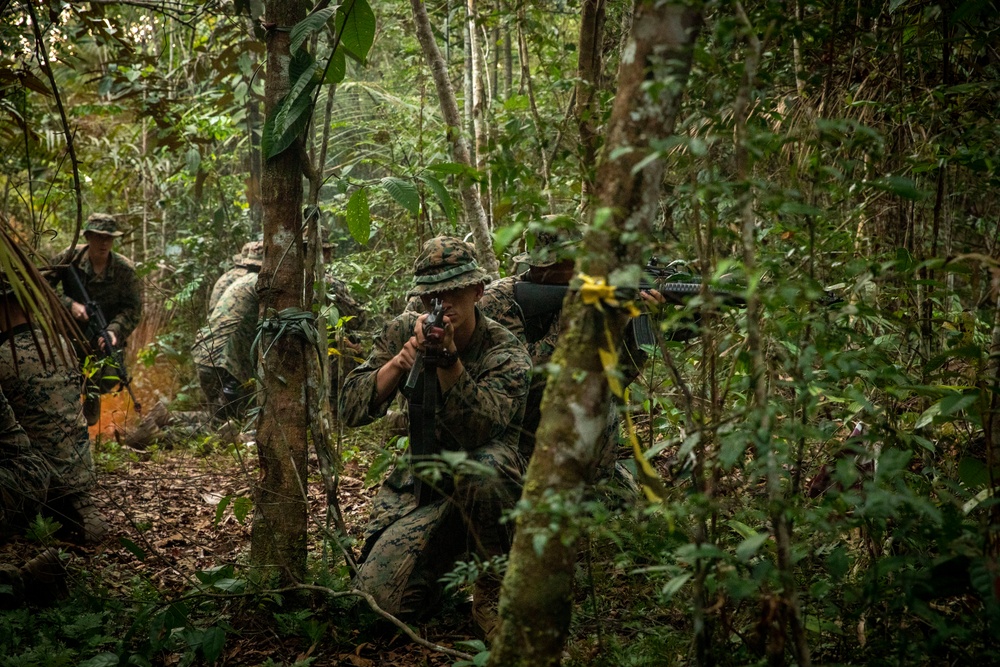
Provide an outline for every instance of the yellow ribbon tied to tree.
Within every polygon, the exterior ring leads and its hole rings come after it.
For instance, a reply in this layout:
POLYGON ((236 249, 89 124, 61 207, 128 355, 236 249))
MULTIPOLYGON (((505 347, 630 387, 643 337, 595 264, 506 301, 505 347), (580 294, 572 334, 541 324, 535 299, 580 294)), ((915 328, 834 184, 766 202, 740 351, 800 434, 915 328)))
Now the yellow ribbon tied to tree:
MULTIPOLYGON (((604 306, 626 310, 631 317, 638 317, 641 313, 632 300, 623 300, 619 298, 613 285, 608 285, 605 278, 595 278, 582 273, 577 276, 581 282, 579 290, 583 303, 604 312, 604 306)), ((662 502, 666 496, 666 487, 655 470, 642 452, 629 412, 625 410, 626 431, 631 444, 639 475, 639 481, 649 502, 662 502)), ((611 391, 627 405, 628 401, 628 392, 622 387, 617 370, 618 362, 618 353, 606 318, 604 328, 605 345, 598 348, 600 360, 611 391)))

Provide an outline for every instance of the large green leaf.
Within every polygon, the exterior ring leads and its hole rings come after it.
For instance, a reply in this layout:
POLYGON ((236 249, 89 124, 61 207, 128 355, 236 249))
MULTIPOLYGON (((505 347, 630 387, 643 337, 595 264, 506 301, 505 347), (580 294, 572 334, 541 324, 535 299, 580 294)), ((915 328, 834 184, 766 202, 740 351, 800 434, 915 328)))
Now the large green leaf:
POLYGON ((342 82, 346 75, 346 59, 343 50, 337 49, 332 55, 330 64, 327 68, 323 83, 330 84, 336 84, 342 82))
POLYGON ((409 212, 415 216, 419 214, 420 201, 418 192, 414 182, 394 177, 386 177, 382 179, 381 184, 392 197, 409 212))
POLYGON ((293 54, 301 47, 305 40, 314 33, 322 29, 323 27, 339 9, 339 5, 332 5, 312 13, 293 27, 290 36, 290 50, 293 54))
POLYGON ((457 215, 457 210, 449 192, 441 182, 432 176, 426 174, 422 174, 416 177, 423 182, 436 196, 450 222, 455 222, 457 215))
POLYGON ((266 118, 262 138, 262 150, 266 158, 270 159, 287 149, 304 130, 310 120, 312 111, 312 94, 319 82, 317 79, 316 64, 311 55, 304 51, 299 51, 294 54, 289 67, 290 77, 293 83, 290 91, 266 118))
POLYGON ((336 29, 340 37, 340 46, 348 51, 362 63, 366 62, 367 55, 374 41, 376 23, 374 14, 367 0, 347 0, 337 9, 336 24, 336 29))
POLYGON ((346 217, 348 228, 352 236, 358 243, 365 244, 369 241, 371 228, 371 221, 370 212, 366 190, 363 188, 359 188, 352 195, 348 203, 346 213, 346 217))

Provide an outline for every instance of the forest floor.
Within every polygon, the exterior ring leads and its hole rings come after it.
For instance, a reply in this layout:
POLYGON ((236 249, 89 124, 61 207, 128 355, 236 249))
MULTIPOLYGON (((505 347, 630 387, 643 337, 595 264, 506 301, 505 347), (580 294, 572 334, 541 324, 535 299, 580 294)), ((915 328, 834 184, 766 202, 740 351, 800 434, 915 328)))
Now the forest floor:
MULTIPOLYGON (((250 519, 236 498, 248 498, 257 473, 253 445, 245 444, 198 451, 191 448, 156 452, 151 456, 124 455, 111 443, 96 448, 99 475, 96 495, 111 526, 111 535, 102 545, 91 548, 59 543, 67 557, 68 587, 128 604, 142 594, 168 602, 197 591, 197 573, 233 564, 237 577, 248 559, 251 538, 250 519)), ((239 612, 224 620, 231 627, 218 665, 278 665, 310 664, 314 667, 339 665, 403 667, 452 665, 456 659, 418 645, 394 628, 372 633, 372 619, 358 624, 367 630, 352 629, 351 619, 323 619, 330 607, 313 597, 315 612, 313 628, 329 625, 311 640, 305 632, 276 633, 272 623, 254 623, 250 614, 239 612)), ((469 603, 457 598, 427 624, 417 627, 418 634, 431 642, 465 652, 470 650, 455 643, 474 639, 469 603)), ((349 464, 340 482, 339 500, 350 535, 360 538, 375 488, 364 488, 363 473, 356 464, 349 464)), ((325 494, 314 457, 310 464, 310 568, 322 567, 322 528, 326 515, 325 494)), ((0 562, 21 563, 39 552, 41 546, 23 538, 0 546, 0 562)), ((183 653, 165 653, 153 664, 173 665, 183 662, 183 653)), ((342 569, 343 555, 329 553, 329 568, 342 569)))

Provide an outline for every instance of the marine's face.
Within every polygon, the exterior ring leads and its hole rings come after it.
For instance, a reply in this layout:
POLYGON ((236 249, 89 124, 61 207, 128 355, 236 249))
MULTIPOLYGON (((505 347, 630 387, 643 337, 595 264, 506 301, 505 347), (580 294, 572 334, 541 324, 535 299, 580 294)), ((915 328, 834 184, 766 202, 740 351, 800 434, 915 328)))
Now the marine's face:
POLYGON ((475 305, 482 296, 484 289, 482 283, 451 290, 421 296, 425 310, 430 310, 432 300, 436 298, 441 300, 443 305, 445 318, 451 323, 457 333, 464 328, 475 327, 475 305))
POLYGON ((104 259, 110 254, 114 241, 114 237, 109 235, 92 232, 85 232, 85 238, 90 248, 92 258, 104 259))

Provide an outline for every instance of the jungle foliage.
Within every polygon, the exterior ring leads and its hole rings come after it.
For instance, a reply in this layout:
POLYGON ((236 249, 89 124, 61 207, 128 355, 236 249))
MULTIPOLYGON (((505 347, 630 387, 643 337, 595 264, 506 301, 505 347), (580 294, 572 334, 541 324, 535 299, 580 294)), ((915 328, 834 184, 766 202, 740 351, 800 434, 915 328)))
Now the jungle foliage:
MULTIPOLYGON (((1000 660, 1000 448, 1000 51, 1000 8, 995 0, 882 0, 866 4, 824 0, 699 3, 702 22, 676 128, 647 159, 664 162, 659 226, 651 239, 625 230, 620 239, 713 285, 759 299, 752 324, 745 311, 700 298, 661 316, 661 337, 632 392, 628 410, 643 457, 655 466, 668 491, 658 502, 615 499, 603 486, 576 499, 549 497, 550 529, 534 537, 581 544, 572 629, 564 665, 785 664, 794 655, 829 664, 929 664, 1000 660), (789 527, 788 562, 783 564, 775 517, 789 527), (681 327, 699 332, 683 341, 669 334, 681 327)), ((591 121, 599 151, 632 16, 632 3, 599 0, 427 2, 426 6, 463 110, 478 169, 453 162, 430 76, 405 2, 321 4, 291 30, 293 88, 276 115, 263 114, 264 25, 256 2, 80 2, 0 0, 0 215, 4 227, 43 259, 67 246, 86 213, 105 209, 128 216, 124 246, 146 277, 147 323, 132 350, 160 372, 156 388, 182 409, 198 391, 186 354, 214 280, 244 241, 261 236, 259 164, 305 136, 324 238, 337 246, 333 267, 370 311, 372 329, 403 307, 411 262, 422 239, 469 232, 457 191, 471 180, 478 182, 504 272, 527 223, 546 213, 570 213, 587 221, 595 169, 577 119, 581 12, 597 5, 603 16, 591 121), (484 141, 476 141, 470 48, 481 48, 484 141), (470 10, 477 40, 465 33, 470 10)), ((35 617, 20 611, 0 614, 0 665, 54 664, 38 656, 59 654, 66 664, 157 664, 170 654, 212 665, 241 627, 230 602, 203 595, 191 603, 165 598, 150 581, 136 581, 132 599, 99 600, 97 577, 73 597, 74 623, 59 608, 35 617)), ((343 599, 303 602, 276 594, 262 604, 281 633, 321 647, 348 641, 343 599)), ((241 593, 246 572, 230 568, 194 574, 193 592, 241 593)), ((309 575, 333 592, 347 587, 347 569, 321 569, 311 553, 309 575)), ((341 459, 386 460, 392 452, 373 441, 340 450, 341 459)), ((650 88, 683 85, 673 80, 648 80, 650 88)), ((461 664, 486 664, 485 650, 461 664)), ((627 440, 621 458, 635 469, 627 440)))

